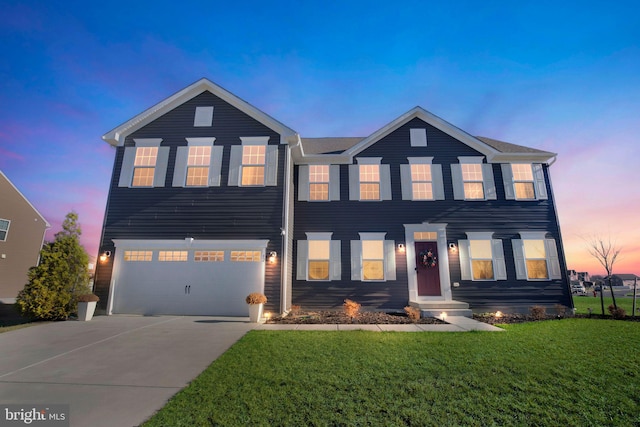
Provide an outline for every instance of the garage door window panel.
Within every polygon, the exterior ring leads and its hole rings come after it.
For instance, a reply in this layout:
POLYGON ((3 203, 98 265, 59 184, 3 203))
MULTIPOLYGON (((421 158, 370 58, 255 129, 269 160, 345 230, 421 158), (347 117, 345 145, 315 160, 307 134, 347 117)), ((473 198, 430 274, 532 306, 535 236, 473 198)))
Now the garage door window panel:
POLYGON ((131 251, 124 251, 124 261, 138 262, 140 261, 144 262, 148 262, 152 261, 152 257, 153 251, 145 251, 133 250, 131 251))

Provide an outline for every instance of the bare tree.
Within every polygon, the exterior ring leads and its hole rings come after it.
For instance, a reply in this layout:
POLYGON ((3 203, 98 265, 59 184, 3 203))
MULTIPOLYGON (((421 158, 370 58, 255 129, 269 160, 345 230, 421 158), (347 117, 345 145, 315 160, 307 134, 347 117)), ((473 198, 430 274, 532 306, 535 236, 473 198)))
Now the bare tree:
MULTIPOLYGON (((596 258, 601 265, 606 271, 610 290, 614 307, 617 311, 617 305, 612 287, 612 276, 614 265, 622 249, 617 246, 615 241, 612 241, 610 236, 606 239, 600 236, 592 236, 587 242, 587 251, 595 258, 596 258)), ((603 315, 604 313, 604 306, 603 308, 603 315)))

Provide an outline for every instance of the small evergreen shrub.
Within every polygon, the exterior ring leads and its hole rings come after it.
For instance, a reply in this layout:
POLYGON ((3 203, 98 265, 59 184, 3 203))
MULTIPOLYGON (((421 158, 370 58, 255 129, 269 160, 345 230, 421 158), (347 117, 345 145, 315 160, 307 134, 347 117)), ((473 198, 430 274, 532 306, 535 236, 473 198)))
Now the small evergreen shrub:
POLYGON ((421 315, 421 313, 420 309, 413 307, 409 306, 405 306, 404 309, 407 315, 412 321, 416 322, 420 319, 421 315))
POLYGON ((542 320, 546 319, 546 309, 544 306, 536 305, 531 307, 530 308, 530 315, 533 320, 542 320))
POLYGON ((354 301, 347 299, 345 299, 343 306, 344 311, 346 315, 352 319, 353 319, 358 316, 359 311, 361 307, 362 306, 358 303, 354 301))

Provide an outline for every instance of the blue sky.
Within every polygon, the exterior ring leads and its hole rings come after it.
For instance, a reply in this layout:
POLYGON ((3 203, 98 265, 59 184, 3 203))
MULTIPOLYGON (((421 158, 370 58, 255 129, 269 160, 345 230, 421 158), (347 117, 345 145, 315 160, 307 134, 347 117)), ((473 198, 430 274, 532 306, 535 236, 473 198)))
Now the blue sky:
POLYGON ((202 77, 207 77, 305 136, 367 136, 417 104, 470 133, 555 152, 560 155, 551 170, 569 269, 601 272, 587 253, 583 237, 595 234, 614 237, 623 250, 618 272, 640 273, 640 182, 637 166, 640 155, 640 15, 634 2, 471 2, 284 1, 100 2, 1 1, 0 40, 4 52, 0 67, 0 168, 52 224, 51 236, 69 210, 78 211, 84 232, 83 243, 92 256, 96 254, 115 151, 100 139, 104 133, 202 77))

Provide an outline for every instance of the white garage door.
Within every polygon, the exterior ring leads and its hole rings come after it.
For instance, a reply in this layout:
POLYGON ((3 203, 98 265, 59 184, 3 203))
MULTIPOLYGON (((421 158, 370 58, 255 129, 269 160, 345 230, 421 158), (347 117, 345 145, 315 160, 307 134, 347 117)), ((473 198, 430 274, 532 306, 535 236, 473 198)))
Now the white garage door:
POLYGON ((144 314, 247 316, 249 312, 245 299, 250 292, 264 292, 266 240, 241 240, 229 241, 184 239, 186 240, 135 240, 113 240, 116 246, 110 303, 111 313, 144 314))

